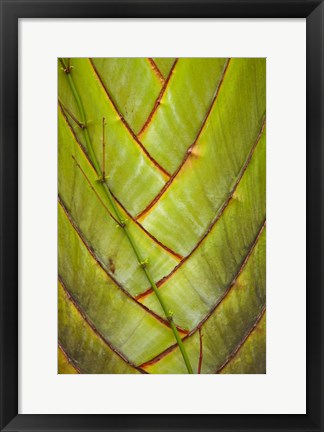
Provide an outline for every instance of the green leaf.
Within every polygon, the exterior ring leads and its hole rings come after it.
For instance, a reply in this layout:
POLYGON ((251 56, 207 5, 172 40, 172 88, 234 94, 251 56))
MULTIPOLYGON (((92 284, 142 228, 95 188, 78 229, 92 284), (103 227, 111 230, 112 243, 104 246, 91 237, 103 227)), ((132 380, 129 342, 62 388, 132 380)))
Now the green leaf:
MULTIPOLYGON (((221 215, 217 215, 213 222, 206 230, 207 235, 203 238, 197 249, 184 261, 177 268, 160 288, 167 302, 174 312, 174 319, 176 323, 191 330, 205 315, 215 303, 235 277, 237 272, 254 242, 257 234, 265 222, 265 135, 264 133, 256 146, 250 161, 230 199, 226 203, 221 215), (236 224, 232 221, 240 221, 236 224)), ((144 304, 151 309, 161 313, 160 308, 153 293, 149 293, 144 299, 144 304)))
POLYGON ((265 59, 121 59, 85 59, 60 59, 59 66, 58 153, 59 321, 58 373, 180 373, 197 372, 201 356, 201 373, 265 373, 265 311, 266 295, 265 276, 266 254, 266 136, 265 113, 266 108, 265 59))
MULTIPOLYGON (((203 358, 202 373, 217 373, 222 366, 237 349, 263 313, 265 302, 265 229, 263 227, 252 247, 252 251, 240 268, 236 281, 231 283, 221 297, 215 302, 213 306, 199 323, 203 336, 203 358)), ((174 345, 170 351, 162 353, 162 358, 143 367, 150 373, 186 373, 178 348, 174 345)), ((193 368, 197 370, 199 354, 199 343, 198 326, 195 326, 185 341, 185 346, 192 362, 193 368)), ((255 368, 265 368, 265 364, 254 364, 255 368)), ((247 369, 244 373, 250 373, 247 369)))
POLYGON ((192 152, 186 160, 178 174, 151 208, 139 219, 146 229, 159 237, 162 242, 181 254, 185 255, 190 252, 231 193, 257 140, 264 121, 265 111, 265 86, 264 61, 255 61, 251 69, 251 60, 241 60, 233 59, 229 64, 217 97, 209 114, 192 152), (181 230, 177 229, 181 223, 181 230), (254 82, 260 83, 257 87, 254 82))
POLYGON ((67 355, 60 345, 59 344, 58 353, 58 373, 61 374, 78 374, 79 372, 77 368, 72 364, 72 361, 67 355))
POLYGON ((93 64, 101 78, 105 89, 109 89, 109 93, 124 118, 135 133, 139 132, 154 106, 156 100, 162 88, 162 84, 157 74, 152 74, 152 67, 148 59, 140 58, 105 58, 93 59, 93 64))
MULTIPOLYGON (((138 303, 130 297, 114 279, 108 275, 92 255, 68 217, 61 205, 59 205, 58 221, 59 225, 59 270, 60 280, 63 281, 67 291, 79 306, 79 308, 87 318, 93 324, 103 337, 132 362, 140 364, 160 351, 161 347, 166 348, 173 340, 172 334, 167 325, 148 312, 138 303)), ((63 312, 59 320, 61 325, 70 313, 65 313, 62 306, 63 312)), ((76 339, 77 325, 73 337, 69 334, 69 344, 76 339)), ((72 331, 70 327, 72 323, 63 327, 66 332, 72 331)), ((61 340, 64 347, 65 340, 62 336, 61 340)), ((78 336, 82 338, 82 332, 78 336)), ((82 323, 81 317, 77 316, 82 323)))

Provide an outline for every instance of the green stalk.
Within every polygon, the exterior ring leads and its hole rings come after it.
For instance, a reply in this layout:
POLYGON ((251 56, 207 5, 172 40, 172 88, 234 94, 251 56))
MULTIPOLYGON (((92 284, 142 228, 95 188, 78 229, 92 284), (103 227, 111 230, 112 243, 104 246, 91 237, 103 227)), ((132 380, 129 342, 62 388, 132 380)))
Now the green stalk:
MULTIPOLYGON (((150 272, 148 269, 136 244, 133 237, 124 221, 111 193, 109 188, 104 179, 100 184, 104 189, 110 204, 114 211, 120 226, 124 231, 139 263, 143 270, 148 281, 158 300, 169 323, 174 335, 189 374, 194 374, 184 345, 177 329, 173 321, 172 314, 167 308, 150 272)), ((60 59, 63 68, 68 80, 68 82, 78 108, 81 120, 82 127, 81 128, 84 135, 89 156, 92 162, 99 178, 102 173, 98 162, 94 152, 87 127, 86 115, 83 106, 82 101, 76 88, 71 73, 71 67, 65 65, 64 61, 60 59)))

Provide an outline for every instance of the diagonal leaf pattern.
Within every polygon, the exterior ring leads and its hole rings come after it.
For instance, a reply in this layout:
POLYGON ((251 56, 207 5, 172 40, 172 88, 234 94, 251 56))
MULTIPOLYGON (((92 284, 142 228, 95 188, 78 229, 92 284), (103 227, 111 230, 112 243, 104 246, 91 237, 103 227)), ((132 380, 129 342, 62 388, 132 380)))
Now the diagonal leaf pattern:
POLYGON ((250 60, 240 61, 233 59, 228 65, 227 71, 214 103, 195 144, 176 177, 169 182, 163 194, 155 204, 153 208, 149 209, 140 219, 145 228, 161 239, 164 243, 183 255, 188 254, 192 249, 230 193, 257 139, 264 120, 265 110, 265 91, 264 64, 262 60, 256 61, 251 74, 250 67, 250 60), (176 230, 181 222, 182 230, 176 230), (254 85, 255 81, 260 82, 259 86, 254 85), (167 216, 172 213, 172 220, 167 216))
MULTIPOLYGON (((222 214, 211 227, 206 236, 191 256, 181 264, 159 288, 163 293, 164 297, 174 312, 174 318, 176 323, 184 327, 192 328, 218 299, 236 274, 254 241, 255 234, 263 223, 265 218, 265 206, 261 204, 265 202, 265 180, 264 176, 265 168, 265 142, 264 132, 247 167, 240 182, 222 214), (240 224, 236 226, 232 224, 232 220, 244 220, 244 224, 240 224)), ((144 303, 151 309, 159 311, 159 307, 154 296, 150 293, 144 299, 144 303)))
POLYGON ((58 373, 61 374, 76 374, 81 373, 80 369, 78 369, 74 362, 72 360, 66 353, 62 347, 59 342, 58 351, 58 373))
POLYGON ((62 283, 60 281, 59 286, 59 309, 61 312, 59 323, 59 332, 61 344, 69 347, 69 358, 73 358, 74 363, 80 365, 79 371, 85 373, 136 373, 137 369, 128 363, 130 361, 124 361, 123 356, 115 351, 115 350, 107 341, 94 327, 88 319, 86 319, 75 301, 72 301, 71 296, 62 283), (94 365, 93 362, 93 357, 97 358, 94 365))
POLYGON ((100 58, 92 60, 98 74, 101 78, 106 90, 109 89, 109 92, 116 105, 134 133, 137 134, 143 126, 152 109, 164 83, 164 79, 160 77, 159 73, 152 74, 152 65, 148 59, 142 58, 100 58))
POLYGON ((58 153, 59 165, 59 334, 58 363, 59 373, 188 373, 180 349, 169 326, 176 325, 194 372, 198 370, 199 358, 202 354, 201 373, 265 373, 265 173, 266 139, 265 110, 265 59, 114 59, 71 59, 69 64, 78 97, 85 110, 86 124, 82 124, 79 107, 64 70, 59 66, 58 153), (84 127, 88 131, 96 159, 109 176, 106 180, 116 205, 158 288, 159 294, 169 309, 171 316, 166 316, 141 267, 123 230, 113 216, 114 210, 102 186, 85 140, 84 127))
POLYGON ((175 58, 154 58, 151 60, 153 60, 156 66, 165 80, 168 76, 171 70, 173 65, 176 60, 175 58))
POLYGON ((263 340, 265 334, 266 324, 266 313, 264 309, 256 321, 254 326, 250 330, 242 342, 232 354, 217 371, 219 373, 233 374, 254 373, 263 373, 263 368, 266 362, 263 340))
POLYGON ((58 217, 60 229, 59 240, 59 275, 69 293, 89 321, 91 321, 103 337, 116 347, 123 348, 123 353, 133 362, 145 361, 146 357, 159 352, 161 346, 167 347, 173 340, 171 332, 167 325, 159 320, 149 313, 139 304, 127 295, 121 287, 110 277, 104 271, 89 252, 86 246, 70 222, 61 205, 60 204, 58 217), (126 320, 125 316, 132 316, 132 321, 126 320), (83 270, 78 272, 73 271, 75 267, 83 270), (142 350, 143 344, 148 348, 144 351, 142 350))
POLYGON ((186 151, 194 140, 217 92, 218 87, 226 70, 227 63, 225 59, 179 59, 173 66, 166 81, 164 90, 159 102, 139 136, 143 144, 152 155, 168 172, 173 173, 181 162, 186 151))
MULTIPOLYGON (((107 124, 108 143, 106 155, 106 168, 110 176, 110 187, 119 200, 124 204, 132 215, 137 214, 159 191, 165 182, 165 174, 156 168, 154 164, 134 139, 130 131, 126 128, 113 104, 107 96, 102 85, 94 71, 89 60, 85 59, 78 59, 74 61, 73 76, 77 90, 82 88, 83 99, 89 101, 84 106, 88 122, 87 128, 98 160, 102 160, 102 118, 104 117, 107 124), (142 186, 143 182, 146 186, 144 191, 142 186)), ((64 75, 64 71, 59 70, 59 98, 63 104, 75 117, 79 116, 77 107, 64 75)), ((86 147, 81 129, 76 127, 76 133, 80 142, 86 147)))
MULTIPOLYGON (((146 289, 147 283, 133 257, 133 253, 124 236, 122 231, 116 227, 116 222, 110 218, 102 202, 109 208, 109 204, 104 194, 99 189, 98 193, 101 200, 93 193, 81 171, 77 169, 74 161, 70 155, 74 155, 92 184, 96 184, 97 175, 86 157, 81 147, 77 142, 60 108, 58 116, 59 130, 59 191, 60 199, 89 245, 95 252, 99 260, 112 275, 112 270, 108 270, 113 266, 113 274, 131 294, 137 295, 146 289), (125 272, 126 267, 129 271, 125 272)), ((173 255, 153 240, 134 222, 130 227, 139 245, 151 258, 153 275, 158 280, 173 269, 179 261, 178 257, 173 255)), ((124 218, 128 219, 128 215, 124 212, 124 218)))

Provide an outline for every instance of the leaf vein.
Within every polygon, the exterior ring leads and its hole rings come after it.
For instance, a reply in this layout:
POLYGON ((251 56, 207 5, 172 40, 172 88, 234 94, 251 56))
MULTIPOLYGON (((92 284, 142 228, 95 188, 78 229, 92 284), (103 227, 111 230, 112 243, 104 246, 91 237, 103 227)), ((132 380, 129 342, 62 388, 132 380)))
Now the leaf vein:
POLYGON ((137 135, 138 138, 142 135, 147 128, 151 122, 153 118, 156 113, 162 99, 168 87, 171 78, 178 61, 176 58, 173 64, 161 90, 156 100, 152 110, 148 117, 146 121, 137 135))
MULTIPOLYGON (((237 279, 242 272, 246 266, 252 253, 255 248, 264 229, 266 225, 266 220, 264 220, 257 234, 240 266, 234 277, 223 294, 202 320, 183 338, 183 342, 184 341, 194 335, 213 314, 217 308, 221 305, 224 300, 235 285, 237 279)), ((168 354, 172 352, 177 346, 177 344, 174 344, 150 360, 140 365, 140 367, 145 367, 156 363, 168 354)))
MULTIPOLYGON (((165 245, 148 231, 146 230, 144 226, 139 223, 128 211, 111 190, 112 196, 129 218, 149 237, 157 244, 163 249, 169 253, 175 258, 180 261, 184 257, 177 253, 167 246, 165 245)), ((83 154, 86 160, 94 172, 97 177, 97 174, 95 168, 84 147, 76 135, 64 111, 64 108, 61 102, 59 100, 59 106, 66 123, 70 130, 73 138, 79 147, 83 154)))
POLYGON ((80 367, 76 365, 74 361, 68 354, 60 341, 58 341, 58 346, 63 355, 71 366, 75 369, 78 374, 82 374, 83 373, 80 368, 80 367))
POLYGON ((215 372, 215 374, 219 374, 225 367, 236 355, 242 348, 248 339, 253 333, 264 315, 266 310, 266 306, 264 305, 252 326, 241 340, 237 346, 234 350, 227 358, 224 362, 215 372))
POLYGON ((151 208, 156 205, 169 188, 182 169, 186 162, 189 158, 192 153, 193 149, 197 143, 202 132, 206 124, 212 110, 215 105, 221 86, 225 78, 226 72, 227 72, 230 58, 226 63, 220 80, 218 84, 216 89, 215 94, 208 110, 194 141, 188 148, 186 152, 182 161, 176 170, 165 184, 160 191, 146 207, 136 216, 136 220, 142 219, 151 208))
MULTIPOLYGON (((199 247, 202 243, 208 236, 216 224, 223 214, 232 199, 235 192, 238 187, 243 176, 250 162, 261 137, 266 123, 265 118, 262 126, 258 134, 256 141, 253 146, 244 164, 228 197, 213 220, 204 234, 199 240, 195 246, 188 255, 183 258, 173 269, 169 274, 165 276, 156 283, 159 288, 161 286, 174 275, 199 247)), ((145 297, 151 293, 152 289, 150 288, 145 291, 137 296, 136 299, 139 300, 145 297)))
POLYGON ((104 336, 102 334, 91 320, 87 315, 81 306, 69 290, 60 275, 57 276, 68 298, 84 321, 92 330, 110 349, 112 351, 116 354, 126 363, 143 374, 148 373, 141 368, 142 367, 137 366, 132 362, 120 351, 104 336))
MULTIPOLYGON (((61 206, 67 217, 71 225, 86 248, 88 252, 92 257, 96 263, 103 271, 114 283, 117 286, 122 290, 124 294, 137 304, 140 307, 161 323, 170 328, 169 322, 140 302, 127 291, 123 286, 111 273, 101 261, 93 249, 89 244, 84 235, 73 219, 69 211, 60 196, 58 196, 59 205, 61 206)), ((177 327, 178 331, 185 334, 189 332, 178 326, 177 327)))
POLYGON ((150 65, 154 72, 157 76, 161 83, 164 84, 165 82, 165 80, 160 70, 157 65, 153 59, 154 58, 148 58, 148 63, 149 61, 150 65))

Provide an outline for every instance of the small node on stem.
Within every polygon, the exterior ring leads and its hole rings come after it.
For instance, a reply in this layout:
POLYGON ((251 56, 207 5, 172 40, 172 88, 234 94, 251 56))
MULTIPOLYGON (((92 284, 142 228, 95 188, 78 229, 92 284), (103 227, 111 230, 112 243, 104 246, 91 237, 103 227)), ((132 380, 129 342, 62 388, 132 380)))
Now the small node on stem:
POLYGON ((146 268, 149 262, 149 260, 147 257, 146 259, 140 262, 139 265, 144 269, 146 268))

